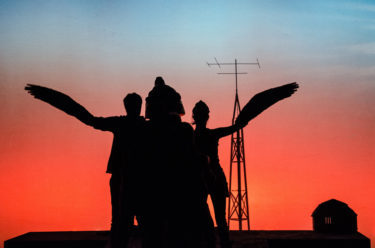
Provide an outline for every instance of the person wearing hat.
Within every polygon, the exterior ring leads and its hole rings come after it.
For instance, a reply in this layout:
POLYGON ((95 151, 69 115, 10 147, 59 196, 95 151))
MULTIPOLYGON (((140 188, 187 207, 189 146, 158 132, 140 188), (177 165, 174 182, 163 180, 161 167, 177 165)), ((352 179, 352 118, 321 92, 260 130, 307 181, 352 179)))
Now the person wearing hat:
POLYGON ((188 248, 193 247, 214 247, 214 238, 209 236, 209 230, 213 230, 213 223, 209 215, 208 207, 203 193, 204 189, 202 174, 202 166, 203 160, 196 151, 194 141, 193 130, 190 124, 181 121, 181 116, 185 114, 180 94, 171 87, 165 84, 163 78, 159 77, 155 81, 155 85, 146 98, 146 113, 145 117, 150 120, 146 123, 145 133, 144 180, 146 184, 143 195, 145 200, 143 212, 144 234, 144 247, 188 248))

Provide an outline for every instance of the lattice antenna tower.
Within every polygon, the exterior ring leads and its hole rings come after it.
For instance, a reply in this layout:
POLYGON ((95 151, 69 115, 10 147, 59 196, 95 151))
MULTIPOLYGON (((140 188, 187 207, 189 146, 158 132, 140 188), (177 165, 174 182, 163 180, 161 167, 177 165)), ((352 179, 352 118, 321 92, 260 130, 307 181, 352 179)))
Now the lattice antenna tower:
MULTIPOLYGON (((238 221, 238 229, 243 231, 243 223, 247 223, 247 230, 250 230, 249 208, 248 199, 246 169, 246 164, 244 146, 244 136, 243 129, 241 129, 231 135, 231 150, 230 161, 229 196, 227 217, 228 225, 229 227, 231 221, 238 221), (232 174, 233 168, 237 170, 237 189, 232 183, 232 179, 234 175, 232 174)), ((245 72, 238 72, 238 65, 256 65, 260 68, 260 64, 257 58, 257 62, 249 63, 240 63, 235 59, 234 63, 219 63, 215 57, 215 63, 207 63, 208 67, 215 66, 221 67, 222 66, 234 66, 235 72, 229 72, 217 73, 220 74, 235 75, 235 99, 232 120, 233 125, 241 110, 238 94, 238 74, 248 74, 245 72)))

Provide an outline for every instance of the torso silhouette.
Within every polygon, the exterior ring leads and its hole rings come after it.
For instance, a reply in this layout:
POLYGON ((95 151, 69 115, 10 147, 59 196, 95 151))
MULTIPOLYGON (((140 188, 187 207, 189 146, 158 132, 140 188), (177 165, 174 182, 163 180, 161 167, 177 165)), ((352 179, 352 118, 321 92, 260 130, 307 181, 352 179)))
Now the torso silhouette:
POLYGON ((209 129, 205 127, 201 128, 197 127, 194 133, 196 145, 199 151, 204 154, 208 156, 210 161, 208 167, 209 171, 205 173, 205 180, 208 187, 209 193, 219 190, 227 196, 229 195, 226 178, 222 168, 219 161, 218 150, 219 139, 228 135, 229 135, 238 130, 238 126, 233 125, 228 127, 213 129, 209 129))
POLYGON ((146 155, 147 173, 151 178, 148 179, 153 183, 153 187, 149 189, 154 195, 151 197, 156 197, 164 202, 165 206, 163 212, 168 212, 173 211, 173 208, 169 209, 167 202, 171 202, 171 205, 176 205, 178 201, 187 201, 187 196, 194 196, 193 192, 201 185, 199 167, 195 161, 196 157, 193 139, 193 128, 187 123, 181 122, 180 116, 170 116, 162 120, 154 120, 147 123, 146 134, 146 155))
POLYGON ((207 223, 207 212, 205 208, 206 204, 203 192, 202 167, 197 160, 197 153, 195 152, 194 145, 193 128, 187 123, 181 122, 180 117, 176 115, 172 115, 158 119, 154 119, 146 124, 145 141, 145 154, 144 158, 145 166, 145 179, 146 187, 143 194, 145 202, 144 208, 146 221, 152 245, 151 247, 201 247, 199 243, 201 238, 199 229, 207 223))
POLYGON ((113 174, 121 173, 125 175, 127 171, 136 168, 142 153, 141 144, 142 146, 141 134, 144 128, 145 122, 144 118, 140 116, 133 117, 127 116, 116 116, 114 117, 106 117, 108 118, 98 117, 94 118, 92 125, 95 128, 104 131, 110 131, 114 134, 112 146, 106 172, 113 174))

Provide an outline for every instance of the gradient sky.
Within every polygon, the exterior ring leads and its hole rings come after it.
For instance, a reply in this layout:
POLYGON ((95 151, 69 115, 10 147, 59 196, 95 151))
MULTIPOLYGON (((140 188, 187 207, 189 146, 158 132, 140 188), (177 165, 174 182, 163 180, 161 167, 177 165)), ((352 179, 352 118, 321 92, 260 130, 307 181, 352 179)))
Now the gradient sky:
MULTIPOLYGON (((202 99, 210 106, 211 114, 209 128, 230 125, 234 99, 234 77, 216 73, 233 71, 232 67, 221 68, 207 67, 206 62, 213 62, 215 56, 220 62, 254 62, 258 57, 262 67, 243 66, 239 69, 250 74, 239 76, 239 94, 242 105, 257 92, 289 82, 300 81, 300 89, 293 97, 277 104, 258 117, 244 129, 251 225, 252 229, 312 229, 311 213, 319 203, 334 198, 348 203, 358 215, 359 231, 371 238, 375 238, 375 165, 375 4, 371 1, 201 1, 165 1, 23 0, 11 1, 1 0, 0 5, 0 125, 0 234, 1 248, 3 240, 31 231, 64 230, 101 230, 109 228, 110 219, 109 174, 104 174, 112 140, 112 134, 95 130, 31 97, 23 89, 27 83, 39 84, 64 92, 79 102, 97 116, 123 115, 122 97, 129 92, 137 92, 146 98, 156 76, 163 76, 168 83, 181 93, 186 112, 184 121, 191 122, 191 109, 198 100, 202 99)), ((220 159, 225 172, 229 170, 230 137, 220 141, 220 159)))

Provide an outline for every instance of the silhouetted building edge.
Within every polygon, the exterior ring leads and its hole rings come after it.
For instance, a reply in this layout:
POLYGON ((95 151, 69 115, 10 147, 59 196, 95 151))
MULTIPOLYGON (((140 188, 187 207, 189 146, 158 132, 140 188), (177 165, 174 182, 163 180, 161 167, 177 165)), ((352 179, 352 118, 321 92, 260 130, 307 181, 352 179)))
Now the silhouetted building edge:
MULTIPOLYGON (((286 248, 330 248, 334 247, 347 248, 370 248, 370 240, 366 237, 358 232, 350 234, 339 234, 321 233, 313 231, 293 230, 279 231, 281 230, 269 231, 260 230, 258 231, 230 231, 230 236, 234 243, 233 248, 286 248)), ((75 232, 31 232, 8 240, 4 242, 4 248, 94 248, 104 248, 107 242, 109 235, 109 231, 79 231, 75 232)), ((139 248, 140 236, 138 230, 135 229, 132 236, 130 248, 139 248)))
POLYGON ((346 203, 339 201, 335 199, 332 199, 322 203, 316 208, 312 214, 313 220, 313 230, 317 232, 328 233, 356 233, 358 229, 357 224, 357 215, 346 203))

